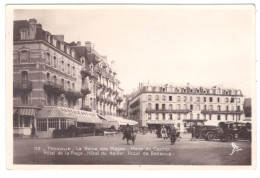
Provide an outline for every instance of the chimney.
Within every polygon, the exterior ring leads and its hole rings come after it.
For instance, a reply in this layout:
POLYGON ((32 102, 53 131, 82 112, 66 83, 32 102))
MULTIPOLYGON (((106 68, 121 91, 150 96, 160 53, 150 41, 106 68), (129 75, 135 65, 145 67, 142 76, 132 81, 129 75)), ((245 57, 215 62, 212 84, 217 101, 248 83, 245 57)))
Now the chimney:
POLYGON ((31 40, 35 39, 36 31, 37 20, 35 19, 29 19, 29 39, 33 39, 31 40))
POLYGON ((190 87, 190 83, 188 81, 187 83, 187 87, 190 87))
POLYGON ((81 41, 77 41, 77 46, 81 46, 81 41))
POLYGON ((85 41, 85 46, 87 47, 87 51, 90 52, 91 52, 91 42, 89 41, 85 41))

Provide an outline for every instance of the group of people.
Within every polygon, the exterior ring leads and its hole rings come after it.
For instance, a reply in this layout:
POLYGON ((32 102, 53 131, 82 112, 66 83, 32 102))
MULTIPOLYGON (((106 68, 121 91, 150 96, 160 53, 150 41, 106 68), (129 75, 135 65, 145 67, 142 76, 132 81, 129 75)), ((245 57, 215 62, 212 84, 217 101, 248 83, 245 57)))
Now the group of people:
POLYGON ((167 129, 165 126, 163 126, 157 130, 157 137, 160 137, 164 139, 162 140, 165 140, 169 138, 170 138, 171 142, 171 145, 175 144, 176 139, 178 135, 177 134, 176 128, 175 127, 173 123, 172 126, 171 124, 168 130, 167 129))

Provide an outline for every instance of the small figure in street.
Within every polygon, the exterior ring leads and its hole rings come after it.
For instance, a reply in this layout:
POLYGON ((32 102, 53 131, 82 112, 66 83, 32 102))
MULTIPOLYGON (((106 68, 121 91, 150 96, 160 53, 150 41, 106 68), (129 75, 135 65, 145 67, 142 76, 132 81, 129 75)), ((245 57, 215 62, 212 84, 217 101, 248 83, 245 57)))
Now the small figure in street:
POLYGON ((157 138, 161 138, 161 127, 159 127, 156 132, 157 136, 157 138))
POLYGON ((176 127, 175 129, 174 125, 173 123, 170 127, 169 132, 170 139, 171 141, 171 145, 175 144, 176 138, 176 127))
POLYGON ((195 135, 195 131, 196 131, 195 127, 195 123, 191 128, 191 141, 192 141, 196 140, 195 135))
POLYGON ((164 125, 161 130, 161 133, 163 140, 167 139, 167 131, 164 125))
POLYGON ((127 138, 125 139, 127 140, 127 144, 129 144, 129 140, 133 140, 132 141, 134 145, 135 137, 137 136, 134 136, 133 131, 133 129, 128 125, 130 124, 127 124, 125 129, 124 130, 123 135, 124 133, 123 139, 127 138))
POLYGON ((32 125, 31 133, 31 137, 35 137, 35 127, 36 126, 32 125))

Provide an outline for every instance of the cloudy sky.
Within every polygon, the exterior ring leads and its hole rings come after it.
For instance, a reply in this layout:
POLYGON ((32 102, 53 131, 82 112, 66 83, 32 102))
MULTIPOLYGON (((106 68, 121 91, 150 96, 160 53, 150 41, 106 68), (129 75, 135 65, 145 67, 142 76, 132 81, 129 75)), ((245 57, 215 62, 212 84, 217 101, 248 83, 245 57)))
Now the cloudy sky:
POLYGON ((213 6, 179 6, 99 6, 92 6, 80 6, 81 9, 75 10, 75 6, 68 6, 72 9, 63 10, 61 6, 54 9, 36 9, 16 10, 14 14, 14 20, 27 20, 30 18, 36 18, 38 22, 42 24, 43 28, 53 34, 64 34, 67 42, 80 40, 84 44, 85 41, 90 41, 95 44, 95 49, 100 53, 107 56, 109 61, 115 60, 118 77, 121 82, 121 86, 127 94, 137 88, 139 82, 148 82, 152 84, 165 83, 186 84, 206 86, 223 85, 224 87, 241 89, 247 98, 254 96, 255 76, 255 64, 254 60, 255 56, 254 16, 255 12, 253 6, 213 6))

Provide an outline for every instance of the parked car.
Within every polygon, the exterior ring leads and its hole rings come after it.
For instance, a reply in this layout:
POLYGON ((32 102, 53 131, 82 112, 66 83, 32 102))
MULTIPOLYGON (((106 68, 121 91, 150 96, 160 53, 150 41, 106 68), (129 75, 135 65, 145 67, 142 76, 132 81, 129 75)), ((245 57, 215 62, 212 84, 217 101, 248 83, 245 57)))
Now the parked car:
POLYGON ((217 126, 209 125, 199 125, 195 126, 195 138, 197 139, 202 138, 206 140, 213 140, 218 137, 221 132, 221 128, 217 126))
POLYGON ((236 139, 243 140, 247 140, 251 141, 251 123, 232 122, 221 122, 220 121, 219 126, 223 131, 223 132, 220 136, 221 141, 232 141, 236 139))

